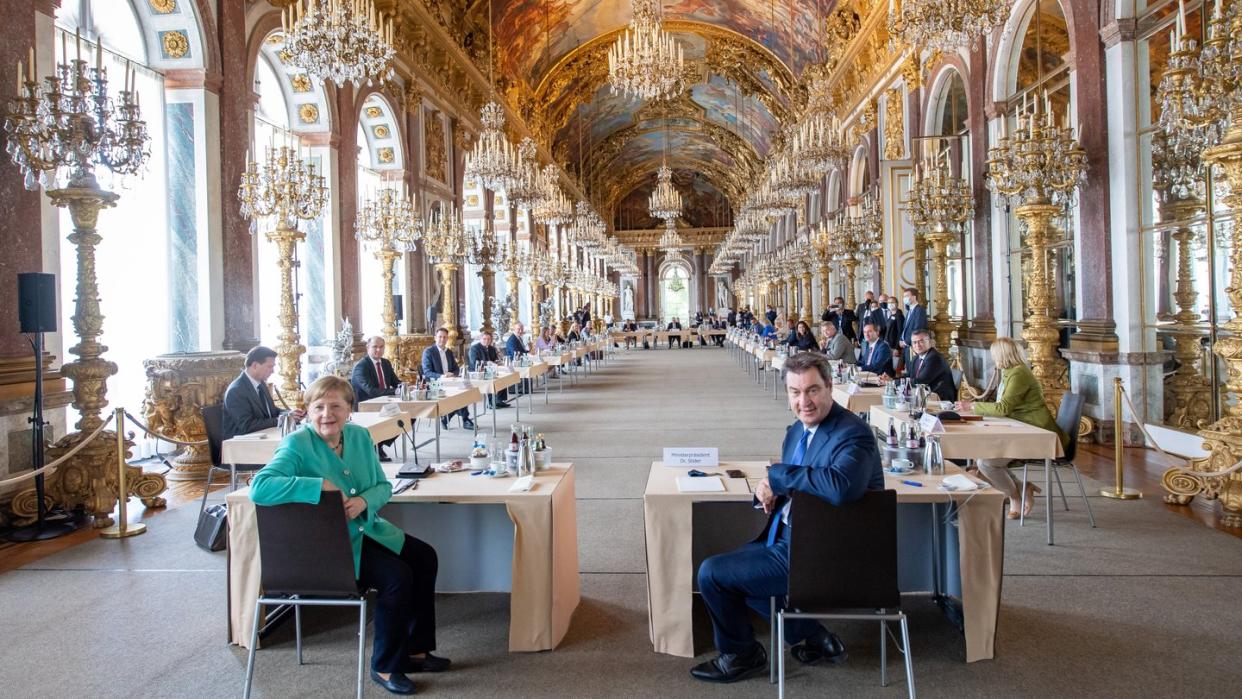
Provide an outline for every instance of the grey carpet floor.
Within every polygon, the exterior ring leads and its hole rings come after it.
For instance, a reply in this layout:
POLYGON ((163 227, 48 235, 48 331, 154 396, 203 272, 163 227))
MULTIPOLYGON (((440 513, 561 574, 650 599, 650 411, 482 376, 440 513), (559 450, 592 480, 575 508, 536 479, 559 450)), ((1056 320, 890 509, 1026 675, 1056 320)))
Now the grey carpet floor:
MULTIPOLYGON (((543 432, 558 458, 576 463, 582 600, 563 645, 554 652, 510 655, 507 651, 507 595, 442 595, 438 601, 439 649, 456 663, 450 673, 416 680, 422 695, 559 697, 769 696, 775 692, 762 678, 726 687, 700 685, 687 676, 694 661, 652 653, 647 633, 641 497, 649 466, 664 446, 717 446, 727 459, 766 459, 776 455, 783 429, 792 419, 786 407, 746 377, 723 350, 624 352, 611 364, 543 404, 541 394, 524 420, 543 432)), ((926 696, 1216 696, 1242 678, 1230 653, 1242 639, 1242 616, 1234 602, 1242 593, 1242 542, 1162 511, 1150 503, 1090 498, 1100 527, 1091 530, 1075 489, 1069 485, 1071 511, 1056 511, 1058 546, 1044 546, 1043 501, 1025 527, 1007 523, 1004 589, 995 660, 965 665, 962 639, 927 599, 908 599, 919 692, 926 696)), ((191 543, 196 502, 151 519, 148 534, 122 542, 94 540, 0 577, 0 687, 3 694, 105 697, 237 697, 245 667, 245 653, 225 643, 224 554, 203 553, 191 543)), ((259 655, 255 692, 260 697, 351 696, 355 643, 348 612, 312 609, 306 616, 306 666, 294 662, 291 624, 278 629, 259 655)), ((880 688, 877 631, 873 623, 836 626, 851 653, 847 664, 831 668, 790 666, 790 696, 901 696, 904 683, 880 688)), ((445 433, 444 455, 461 455, 471 440, 460 428, 445 433)), ((500 413, 502 430, 513 420, 512 409, 500 413)), ((367 696, 388 696, 368 681, 367 696)))

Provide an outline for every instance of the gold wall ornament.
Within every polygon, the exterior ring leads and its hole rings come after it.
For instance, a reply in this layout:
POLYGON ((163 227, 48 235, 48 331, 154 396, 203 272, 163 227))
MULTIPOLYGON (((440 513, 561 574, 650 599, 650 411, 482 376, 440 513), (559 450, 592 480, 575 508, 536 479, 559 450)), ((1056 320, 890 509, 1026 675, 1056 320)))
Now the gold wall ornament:
POLYGON ((188 36, 184 31, 178 30, 172 30, 159 33, 163 53, 165 58, 180 59, 186 56, 189 52, 190 46, 188 36))
POLYGON ((441 113, 431 109, 424 120, 425 148, 425 160, 426 176, 441 182, 448 182, 444 126, 441 113))
POLYGON ((395 159, 395 150, 391 147, 384 147, 377 150, 377 159, 380 164, 392 164, 395 159))
POLYGON ((900 160, 904 158, 906 153, 905 143, 904 94, 901 87, 895 87, 888 92, 885 111, 884 140, 885 147, 884 156, 886 160, 900 160))
POLYGON ((304 73, 297 73, 290 76, 290 82, 295 93, 309 93, 312 89, 312 84, 310 78, 304 73))
MULTIPOLYGON (((200 411, 202 406, 221 404, 226 389, 244 367, 244 355, 234 351, 213 351, 168 354, 145 360, 143 364, 147 379, 146 392, 142 406, 142 418, 150 429, 157 433, 180 441, 197 442, 207 438, 200 411)), ((193 444, 181 448, 171 463, 172 469, 165 475, 169 481, 203 480, 212 463, 208 445, 193 444)))
POLYGON ((381 107, 377 106, 369 106, 365 108, 364 112, 367 118, 373 119, 377 119, 383 116, 383 111, 381 107))
POLYGON ((298 110, 299 120, 304 124, 315 124, 319 122, 320 113, 316 104, 309 103, 299 105, 298 110))
POLYGON ((380 124, 373 127, 373 134, 376 138, 383 139, 390 138, 391 132, 388 126, 383 124, 380 124))
POLYGON ((152 11, 157 14, 170 14, 176 12, 177 8, 176 0, 148 0, 148 4, 152 11))

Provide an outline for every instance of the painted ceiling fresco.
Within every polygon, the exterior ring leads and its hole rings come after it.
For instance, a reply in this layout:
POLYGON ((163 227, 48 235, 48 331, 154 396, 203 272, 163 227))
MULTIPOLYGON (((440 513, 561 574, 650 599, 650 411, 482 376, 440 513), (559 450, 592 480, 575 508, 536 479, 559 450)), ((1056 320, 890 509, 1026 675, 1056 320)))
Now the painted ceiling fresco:
MULTIPOLYGON (((632 17, 629 0, 495 0, 493 19, 496 44, 501 55, 501 69, 511 75, 523 77, 532 84, 563 55, 596 37, 624 27, 632 17)), ((665 0, 664 19, 693 21, 729 29, 760 43, 797 73, 814 59, 817 49, 812 39, 815 19, 827 10, 828 2, 819 7, 817 0, 665 0)))

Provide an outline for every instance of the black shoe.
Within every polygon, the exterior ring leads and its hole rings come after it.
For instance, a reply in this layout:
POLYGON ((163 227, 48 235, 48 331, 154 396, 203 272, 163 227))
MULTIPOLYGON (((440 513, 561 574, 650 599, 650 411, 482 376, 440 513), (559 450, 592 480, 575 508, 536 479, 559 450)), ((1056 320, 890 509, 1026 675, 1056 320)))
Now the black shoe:
POLYGON ((380 462, 391 462, 392 460, 384 451, 381 447, 378 451, 378 458, 380 462))
POLYGON ((474 431, 477 429, 475 423, 469 418, 463 418, 462 421, 463 428, 469 430, 474 431))
POLYGON ((424 658, 409 657, 404 669, 406 673, 437 673, 446 671, 450 667, 451 663, 449 659, 436 656, 428 652, 424 658))
POLYGON ((508 408, 512 406, 508 401, 500 400, 496 401, 493 407, 496 408, 508 408))
POLYGON ((762 645, 756 643, 749 652, 737 654, 720 654, 715 658, 692 668, 691 675, 700 680, 718 683, 730 683, 753 677, 766 671, 768 667, 767 655, 762 645))
POLYGON ((384 680, 375 670, 371 670, 371 679, 389 692, 398 695, 410 695, 415 694, 415 687, 412 681, 407 678, 404 674, 395 672, 389 674, 389 680, 384 680))
POLYGON ((449 427, 449 421, 447 417, 442 417, 441 420, 441 425, 442 429, 447 430, 449 427))
POLYGON ((843 663, 847 658, 847 653, 840 639, 833 633, 823 629, 790 649, 791 655, 806 665, 812 665, 822 660, 835 664, 843 663))

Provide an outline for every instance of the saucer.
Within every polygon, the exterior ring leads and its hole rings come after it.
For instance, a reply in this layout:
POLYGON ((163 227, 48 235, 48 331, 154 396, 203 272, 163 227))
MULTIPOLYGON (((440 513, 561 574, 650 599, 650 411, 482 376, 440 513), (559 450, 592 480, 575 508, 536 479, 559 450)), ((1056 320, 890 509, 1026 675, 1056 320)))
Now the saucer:
POLYGON ((895 468, 885 468, 883 472, 893 475, 904 475, 912 473, 915 469, 911 468, 899 469, 895 468))

